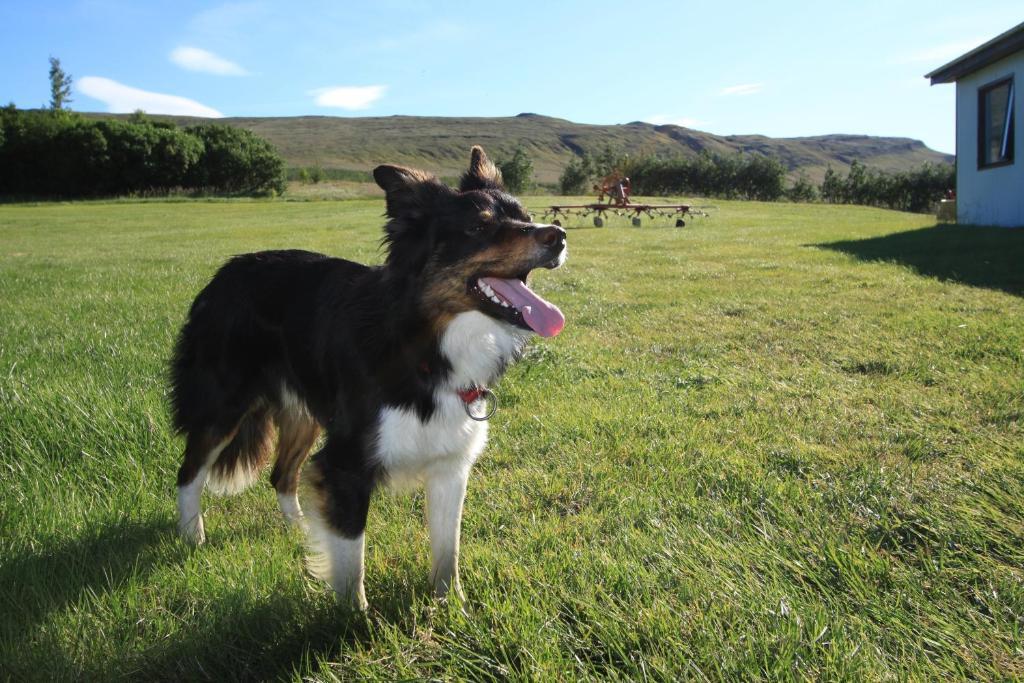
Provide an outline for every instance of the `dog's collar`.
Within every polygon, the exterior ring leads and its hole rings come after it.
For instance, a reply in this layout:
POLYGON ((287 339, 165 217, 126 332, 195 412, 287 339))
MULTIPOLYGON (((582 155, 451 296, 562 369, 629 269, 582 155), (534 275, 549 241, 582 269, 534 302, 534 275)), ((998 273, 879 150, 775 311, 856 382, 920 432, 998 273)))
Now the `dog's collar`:
POLYGON ((485 395, 486 389, 474 386, 474 387, 457 391, 458 395, 463 402, 468 405, 474 403, 481 397, 485 395))
POLYGON ((490 390, 486 388, 473 386, 472 388, 460 390, 456 392, 459 397, 463 402, 466 413, 471 419, 478 421, 487 421, 493 416, 498 407, 498 400, 496 395, 490 390), (482 414, 475 414, 470 407, 482 399, 484 403, 484 410, 482 414))
MULTIPOLYGON (((470 418, 477 421, 485 421, 491 418, 498 408, 498 398, 489 388, 475 386, 455 391, 464 405, 465 411, 470 418), (485 403, 484 413, 476 415, 470 408, 482 399, 485 403)), ((430 374, 431 370, 428 362, 424 360, 420 364, 419 369, 424 374, 430 374)))

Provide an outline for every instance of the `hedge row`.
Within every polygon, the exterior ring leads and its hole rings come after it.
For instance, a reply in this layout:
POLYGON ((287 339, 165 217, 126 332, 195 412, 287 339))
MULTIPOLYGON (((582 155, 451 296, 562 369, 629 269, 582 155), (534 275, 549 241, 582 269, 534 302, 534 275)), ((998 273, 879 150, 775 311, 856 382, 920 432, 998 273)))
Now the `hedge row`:
POLYGON ((935 203, 955 187, 955 167, 951 165, 926 164, 916 169, 905 172, 885 172, 869 168, 854 160, 845 179, 829 168, 819 191, 821 200, 832 203, 861 204, 922 213, 931 211, 935 203))
POLYGON ((269 194, 284 191, 285 163, 268 142, 248 130, 209 124, 185 128, 136 116, 129 120, 87 119, 67 111, 22 111, 10 106, 0 110, 0 196, 69 198, 167 193, 181 190, 214 194, 249 195, 269 194))
POLYGON ((560 182, 560 189, 563 194, 581 194, 590 191, 590 183, 612 173, 620 173, 630 178, 632 193, 640 195, 673 195, 686 194, 734 199, 777 200, 784 195, 786 169, 778 159, 758 154, 725 156, 706 152, 694 157, 616 157, 607 150, 595 158, 584 155, 573 159, 563 172, 560 182))
POLYGON ((730 156, 707 153, 688 158, 659 159, 654 157, 644 157, 629 161, 623 165, 623 171, 631 178, 633 193, 652 195, 688 194, 729 199, 740 199, 774 201, 783 197, 785 190, 786 167, 777 158, 758 154, 738 154, 730 156))
POLYGON ((729 199, 811 201, 870 205, 915 212, 926 212, 955 185, 955 170, 953 166, 929 164, 908 172, 885 172, 868 168, 855 160, 845 178, 829 168, 821 186, 815 186, 803 175, 787 186, 787 169, 777 158, 758 154, 737 154, 729 156, 705 152, 691 157, 614 157, 607 150, 595 159, 586 155, 575 157, 564 170, 560 180, 560 189, 563 194, 582 194, 590 191, 592 183, 610 173, 617 172, 629 177, 633 193, 639 195, 691 195, 729 199))

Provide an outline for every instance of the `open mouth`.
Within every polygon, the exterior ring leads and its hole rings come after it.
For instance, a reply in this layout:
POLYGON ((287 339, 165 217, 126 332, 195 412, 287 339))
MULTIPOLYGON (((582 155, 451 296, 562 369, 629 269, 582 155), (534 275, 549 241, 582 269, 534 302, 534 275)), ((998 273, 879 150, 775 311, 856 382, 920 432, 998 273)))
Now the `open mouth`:
POLYGON ((525 275, 513 278, 481 277, 470 279, 469 290, 487 305, 492 315, 502 318, 513 324, 525 329, 529 329, 544 337, 553 337, 560 333, 565 324, 564 315, 556 306, 539 296, 528 287, 525 275))

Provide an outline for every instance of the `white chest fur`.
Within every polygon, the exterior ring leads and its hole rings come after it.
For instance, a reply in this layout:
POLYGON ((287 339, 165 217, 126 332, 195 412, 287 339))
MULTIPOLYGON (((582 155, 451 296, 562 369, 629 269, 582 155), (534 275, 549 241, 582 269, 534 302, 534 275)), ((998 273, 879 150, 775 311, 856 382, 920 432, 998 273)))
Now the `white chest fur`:
POLYGON ((448 380, 435 393, 435 410, 428 421, 421 420, 414 410, 384 405, 379 416, 376 446, 378 462, 383 466, 393 484, 411 483, 431 476, 434 470, 468 469, 484 449, 487 437, 487 423, 470 420, 456 391, 473 386, 487 386, 496 380, 506 364, 518 355, 529 334, 478 312, 467 312, 455 317, 441 337, 440 350, 453 368, 448 380))

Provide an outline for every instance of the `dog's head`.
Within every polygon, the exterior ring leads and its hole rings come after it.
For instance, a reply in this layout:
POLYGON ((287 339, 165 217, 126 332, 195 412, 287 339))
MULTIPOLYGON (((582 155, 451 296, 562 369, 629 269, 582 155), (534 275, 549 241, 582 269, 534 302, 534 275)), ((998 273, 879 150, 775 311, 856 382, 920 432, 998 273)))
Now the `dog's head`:
POLYGON ((384 240, 389 250, 386 266, 391 277, 401 279, 418 292, 419 310, 440 328, 459 312, 476 311, 544 336, 558 335, 566 321, 558 308, 532 291, 527 284, 530 273, 537 268, 558 268, 567 257, 566 234, 560 227, 533 223, 521 204, 503 189, 501 174, 478 145, 472 149, 469 169, 463 176, 457 191, 428 173, 387 164, 374 169, 374 178, 385 191, 388 218, 384 240))

